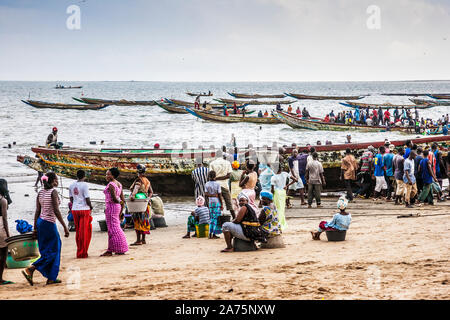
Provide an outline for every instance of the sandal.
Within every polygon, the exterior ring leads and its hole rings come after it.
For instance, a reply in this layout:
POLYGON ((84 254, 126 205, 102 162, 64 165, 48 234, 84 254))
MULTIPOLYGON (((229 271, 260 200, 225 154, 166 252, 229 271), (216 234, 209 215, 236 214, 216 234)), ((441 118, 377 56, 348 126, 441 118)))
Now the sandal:
POLYGON ((59 279, 55 279, 57 280, 47 280, 46 285, 59 284, 63 282, 59 279))
POLYGON ((138 241, 135 242, 129 245, 132 246, 142 245, 142 242, 136 242, 138 241))
POLYGON ((0 284, 1 285, 15 284, 15 283, 11 281, 3 280, 0 284))
POLYGON ((30 285, 32 286, 34 285, 32 276, 30 276, 30 275, 26 273, 27 272, 23 270, 22 273, 30 285))
POLYGON ((226 248, 222 250, 220 251, 225 253, 228 252, 233 252, 234 250, 234 248, 226 248))
POLYGON ((107 251, 105 252, 104 253, 100 255, 100 257, 105 256, 112 256, 112 252, 107 251))

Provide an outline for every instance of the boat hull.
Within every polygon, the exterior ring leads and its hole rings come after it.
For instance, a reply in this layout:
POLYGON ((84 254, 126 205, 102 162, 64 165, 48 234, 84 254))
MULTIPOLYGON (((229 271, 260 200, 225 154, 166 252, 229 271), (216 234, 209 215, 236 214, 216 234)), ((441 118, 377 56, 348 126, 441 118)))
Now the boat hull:
MULTIPOLYGON (((248 100, 250 101, 245 101, 245 104, 250 105, 263 105, 292 104, 296 102, 297 101, 292 100, 288 100, 270 101, 248 100)), ((244 102, 243 101, 231 99, 223 98, 219 98, 221 99, 213 99, 217 101, 228 104, 234 104, 234 103, 238 104, 242 104, 244 102)))
POLYGON ((121 99, 123 100, 111 100, 92 98, 87 98, 83 97, 79 98, 75 98, 73 97, 74 100, 85 103, 92 104, 96 104, 103 103, 111 105, 122 106, 152 106, 156 104, 153 100, 149 101, 136 101, 121 99))
POLYGON ((193 115, 201 119, 206 120, 218 122, 229 123, 234 123, 243 122, 261 124, 276 124, 281 122, 277 118, 273 117, 250 117, 239 115, 234 115, 224 116, 220 114, 216 114, 208 112, 198 110, 194 110, 191 108, 186 108, 187 111, 193 115))
POLYGON ((358 100, 363 98, 366 96, 320 96, 306 95, 291 93, 285 93, 286 96, 288 96, 301 100, 358 100))
POLYGON ((20 100, 26 104, 36 108, 45 109, 49 109, 70 110, 99 110, 105 108, 110 105, 106 104, 87 104, 81 105, 69 104, 49 103, 40 101, 28 100, 20 100))
MULTIPOLYGON (((386 127, 374 126, 352 125, 341 124, 325 122, 321 121, 315 121, 307 119, 300 118, 283 112, 276 112, 275 115, 280 121, 290 126, 295 129, 302 129, 319 131, 350 131, 373 132, 385 132, 387 131, 386 127)), ((390 127, 390 131, 405 132, 413 132, 413 128, 390 127)))
POLYGON ((396 105, 388 103, 382 104, 374 104, 358 103, 346 101, 345 103, 340 102, 339 104, 340 104, 347 107, 357 108, 357 107, 361 108, 378 109, 378 108, 385 109, 393 109, 397 108, 412 109, 426 109, 431 108, 436 106, 436 104, 406 105, 396 105))
MULTIPOLYGON (((51 170, 57 174, 68 178, 75 179, 77 170, 82 169, 86 171, 86 178, 88 182, 103 185, 107 184, 105 177, 106 170, 112 167, 118 167, 121 173, 118 180, 128 189, 136 177, 136 164, 145 164, 147 168, 146 173, 152 184, 153 190, 157 193, 164 195, 194 195, 194 187, 190 173, 196 168, 196 158, 201 158, 207 166, 215 157, 215 152, 206 150, 157 150, 153 149, 145 150, 118 149, 108 150, 85 150, 65 148, 58 150, 41 147, 31 148, 36 157, 16 156, 18 161, 37 171, 45 172, 51 170)), ((364 150, 370 145, 376 148, 384 145, 384 141, 373 142, 332 145, 320 145, 315 147, 324 168, 324 173, 327 183, 325 187, 325 191, 344 190, 343 182, 339 180, 340 174, 341 160, 347 148, 351 149, 358 161, 364 150)), ((436 136, 424 138, 411 139, 413 143, 423 146, 437 143, 443 154, 443 159, 447 159, 448 151, 450 147, 450 136, 436 136)), ((270 154, 269 161, 278 163, 278 150, 273 151, 268 148, 256 150, 258 159, 262 159, 261 154, 270 154)), ((287 159, 292 152, 292 148, 287 148, 282 155, 285 170, 287 170, 287 159)), ((397 147, 405 145, 406 140, 396 140, 390 142, 397 147)), ((249 150, 241 149, 238 154, 247 154, 249 150)), ((307 151, 307 147, 299 147, 300 151, 307 151)))
POLYGON ((268 98, 285 98, 285 95, 283 94, 275 94, 271 95, 267 94, 268 95, 260 94, 254 94, 236 93, 232 93, 228 92, 229 95, 235 98, 242 99, 249 99, 268 98))

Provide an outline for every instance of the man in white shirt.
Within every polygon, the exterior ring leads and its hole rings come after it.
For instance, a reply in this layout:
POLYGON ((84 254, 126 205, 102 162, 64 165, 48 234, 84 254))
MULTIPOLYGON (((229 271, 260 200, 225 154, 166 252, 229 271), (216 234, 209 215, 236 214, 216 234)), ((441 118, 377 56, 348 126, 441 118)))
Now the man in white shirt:
POLYGON ((74 220, 76 231, 77 258, 88 258, 88 250, 92 235, 92 219, 91 212, 93 208, 90 199, 88 184, 84 182, 86 173, 82 170, 77 170, 77 176, 78 180, 70 185, 69 190, 69 195, 72 206, 72 213, 74 220))
POLYGON ((226 209, 229 210, 233 218, 235 218, 235 214, 233 209, 229 187, 229 179, 232 171, 232 167, 230 162, 224 159, 222 150, 218 150, 216 153, 216 159, 209 164, 209 171, 215 171, 216 175, 216 181, 220 184, 222 196, 224 200, 226 205, 226 209))

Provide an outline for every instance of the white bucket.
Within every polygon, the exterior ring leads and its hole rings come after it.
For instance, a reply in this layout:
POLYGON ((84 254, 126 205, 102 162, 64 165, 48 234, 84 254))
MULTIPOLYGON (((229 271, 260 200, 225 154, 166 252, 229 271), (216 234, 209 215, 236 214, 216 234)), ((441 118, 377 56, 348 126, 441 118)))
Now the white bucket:
POLYGON ((148 198, 146 199, 136 199, 133 201, 129 200, 131 199, 126 199, 126 203, 128 210, 129 213, 138 213, 145 212, 147 208, 147 205, 149 200, 148 198))

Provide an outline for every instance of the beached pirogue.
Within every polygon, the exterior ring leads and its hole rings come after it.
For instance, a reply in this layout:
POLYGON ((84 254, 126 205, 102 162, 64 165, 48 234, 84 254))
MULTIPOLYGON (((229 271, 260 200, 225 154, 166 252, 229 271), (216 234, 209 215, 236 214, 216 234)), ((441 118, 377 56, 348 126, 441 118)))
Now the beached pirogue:
MULTIPOLYGON (((200 160, 207 164, 215 158, 215 151, 188 149, 184 150, 176 149, 105 149, 98 150, 88 149, 72 149, 68 147, 59 150, 42 147, 33 147, 32 150, 37 156, 18 156, 16 160, 35 170, 43 172, 50 170, 64 177, 76 179, 76 173, 79 168, 87 171, 87 181, 106 186, 105 173, 108 168, 118 167, 121 172, 119 180, 126 188, 130 187, 136 176, 136 165, 145 164, 147 168, 147 173, 155 192, 167 195, 193 195, 194 188, 191 176, 192 170, 196 168, 196 161, 200 160)), ((341 159, 347 147, 353 150, 357 160, 370 144, 376 148, 385 144, 381 142, 373 142, 349 144, 314 146, 319 154, 319 159, 323 164, 325 177, 327 182, 325 190, 337 190, 343 188, 343 182, 339 180, 340 175, 341 159)), ((438 143, 440 149, 443 153, 444 159, 447 159, 447 154, 450 147, 450 136, 437 136, 411 140, 421 146, 430 145, 434 142, 438 143)), ((255 149, 255 154, 260 161, 266 158, 272 163, 277 163, 279 152, 270 148, 255 149)), ((287 147, 282 154, 284 166, 287 167, 287 158, 291 153, 292 149, 287 147)), ((406 140, 391 141, 396 147, 403 146, 406 140)), ((246 157, 249 153, 249 149, 240 149, 239 154, 246 157)), ((304 151, 307 147, 300 147, 304 151)))
MULTIPOLYGON (((374 132, 383 132, 387 131, 386 126, 373 126, 354 124, 347 124, 327 122, 310 119, 301 118, 296 115, 284 112, 278 111, 280 112, 273 112, 274 116, 280 121, 286 124, 295 129, 319 130, 326 131, 351 131, 374 132)), ((393 126, 389 127, 389 131, 392 131, 408 133, 413 133, 415 128, 405 127, 399 127, 393 126)))
POLYGON ((26 104, 36 108, 56 109, 69 110, 67 109, 74 110, 97 110, 105 108, 110 105, 108 104, 82 104, 84 105, 76 104, 51 103, 39 101, 31 100, 20 100, 26 104))
POLYGON ((416 99, 409 99, 411 102, 417 105, 426 105, 431 104, 435 106, 450 106, 450 100, 434 100, 416 99))

